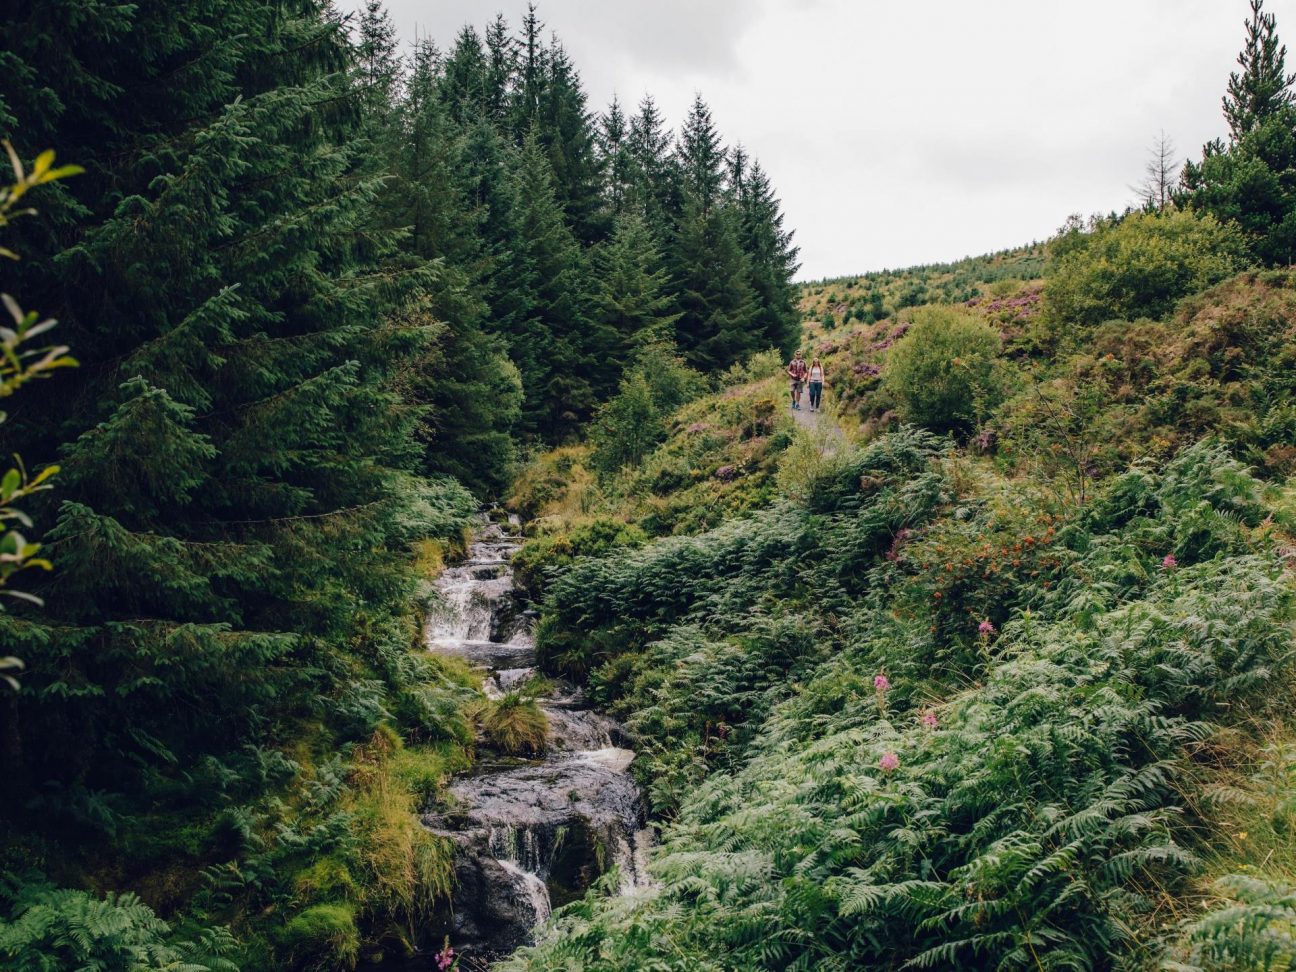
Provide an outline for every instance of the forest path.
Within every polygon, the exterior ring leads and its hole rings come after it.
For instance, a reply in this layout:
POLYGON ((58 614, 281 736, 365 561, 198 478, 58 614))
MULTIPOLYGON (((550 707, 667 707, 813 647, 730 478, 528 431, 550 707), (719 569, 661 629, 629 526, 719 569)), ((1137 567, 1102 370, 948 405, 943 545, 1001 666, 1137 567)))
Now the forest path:
MULTIPOLYGON (((846 444, 845 435, 835 416, 827 410, 810 411, 808 392, 802 395, 801 409, 792 409, 790 399, 786 405, 796 425, 801 429, 819 436, 823 439, 825 455, 835 454, 846 444)), ((828 391, 825 387, 824 395, 827 396, 828 391)))

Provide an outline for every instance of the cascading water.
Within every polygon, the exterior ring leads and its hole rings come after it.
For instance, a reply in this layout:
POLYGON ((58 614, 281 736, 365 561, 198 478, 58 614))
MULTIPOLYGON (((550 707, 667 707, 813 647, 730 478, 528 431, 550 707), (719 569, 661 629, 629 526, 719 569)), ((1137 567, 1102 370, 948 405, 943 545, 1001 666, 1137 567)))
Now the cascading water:
MULTIPOLYGON (((623 746, 624 736, 616 722, 588 708, 578 688, 559 682, 539 702, 548 724, 545 756, 541 759, 486 762, 450 785, 453 809, 424 815, 424 825, 456 843, 456 886, 453 896, 452 942, 465 955, 484 964, 526 943, 554 908, 577 898, 601 875, 617 866, 623 891, 630 892, 643 880, 648 838, 642 793, 627 772, 634 753, 623 746)), ((526 683, 536 673, 531 624, 515 594, 509 561, 519 541, 497 523, 484 524, 466 560, 444 571, 437 585, 444 603, 429 620, 425 638, 430 651, 461 657, 485 669, 484 692, 496 699, 526 683)))

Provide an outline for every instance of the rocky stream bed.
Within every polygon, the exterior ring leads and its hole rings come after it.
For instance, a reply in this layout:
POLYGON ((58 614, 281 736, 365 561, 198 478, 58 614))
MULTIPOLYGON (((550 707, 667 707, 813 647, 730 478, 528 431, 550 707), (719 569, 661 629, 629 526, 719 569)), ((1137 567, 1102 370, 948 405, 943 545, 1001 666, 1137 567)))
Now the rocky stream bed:
MULTIPOLYGON (((548 725, 545 756, 535 759, 482 756, 470 771, 452 782, 450 808, 424 814, 423 825, 456 843, 455 886, 448 931, 467 968, 483 968, 527 942, 553 909, 579 897, 596 880, 616 867, 623 891, 631 891, 642 881, 649 834, 643 795, 627 771, 633 755, 617 722, 591 709, 578 687, 553 680, 538 701, 548 725)), ((444 605, 429 621, 425 640, 430 651, 464 658, 485 671, 483 690, 495 699, 525 684, 536 672, 531 620, 515 592, 509 560, 519 545, 515 524, 485 522, 465 560, 446 569, 437 583, 444 605)), ((404 965, 407 970, 435 968, 430 955, 404 965)))

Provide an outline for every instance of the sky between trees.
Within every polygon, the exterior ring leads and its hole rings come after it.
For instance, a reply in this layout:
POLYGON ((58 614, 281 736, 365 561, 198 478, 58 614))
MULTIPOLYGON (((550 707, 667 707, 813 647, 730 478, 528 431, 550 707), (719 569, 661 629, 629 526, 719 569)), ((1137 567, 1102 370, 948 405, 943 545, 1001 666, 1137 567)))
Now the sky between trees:
MULTIPOLYGON (((593 107, 604 108, 614 93, 631 105, 649 91, 677 129, 696 91, 705 95, 722 130, 742 139, 767 168, 785 203, 789 225, 796 228, 805 279, 956 258, 1048 237, 1071 212, 1110 211, 1132 201, 1150 146, 1163 129, 1184 157, 1199 157, 1202 142, 1225 133, 1219 99, 1239 48, 1247 0, 1093 0, 1084 4, 1041 4, 1032 0, 931 0, 926 5, 850 0, 543 0, 538 11, 578 64, 593 107)), ((464 22, 480 27, 499 11, 516 23, 526 7, 522 0, 390 0, 388 5, 405 41, 431 35, 444 49, 464 22)), ((1296 30, 1296 0, 1270 0, 1282 37, 1296 30)))

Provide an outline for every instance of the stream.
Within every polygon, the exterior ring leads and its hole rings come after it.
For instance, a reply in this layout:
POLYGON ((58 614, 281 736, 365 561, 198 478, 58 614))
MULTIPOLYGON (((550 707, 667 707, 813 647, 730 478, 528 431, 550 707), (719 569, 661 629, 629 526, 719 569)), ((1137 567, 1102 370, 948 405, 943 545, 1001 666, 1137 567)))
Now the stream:
MULTIPOLYGON (((450 784, 451 809, 424 814, 423 825, 457 845, 450 937, 466 968, 482 968, 526 943, 555 908, 576 899, 599 877, 617 867, 622 892, 630 892, 642 882, 649 839, 643 795, 627 771, 634 756, 618 723, 592 709, 578 687, 555 679, 536 700, 547 719, 546 752, 538 759, 501 757, 482 750, 473 768, 450 784)), ((427 623, 426 644, 432 652, 463 658, 484 671, 483 690, 495 700, 527 683, 536 674, 532 622, 514 589, 510 559, 519 547, 515 521, 503 525, 486 520, 478 532, 466 559, 447 568, 436 583, 444 605, 427 623)))

